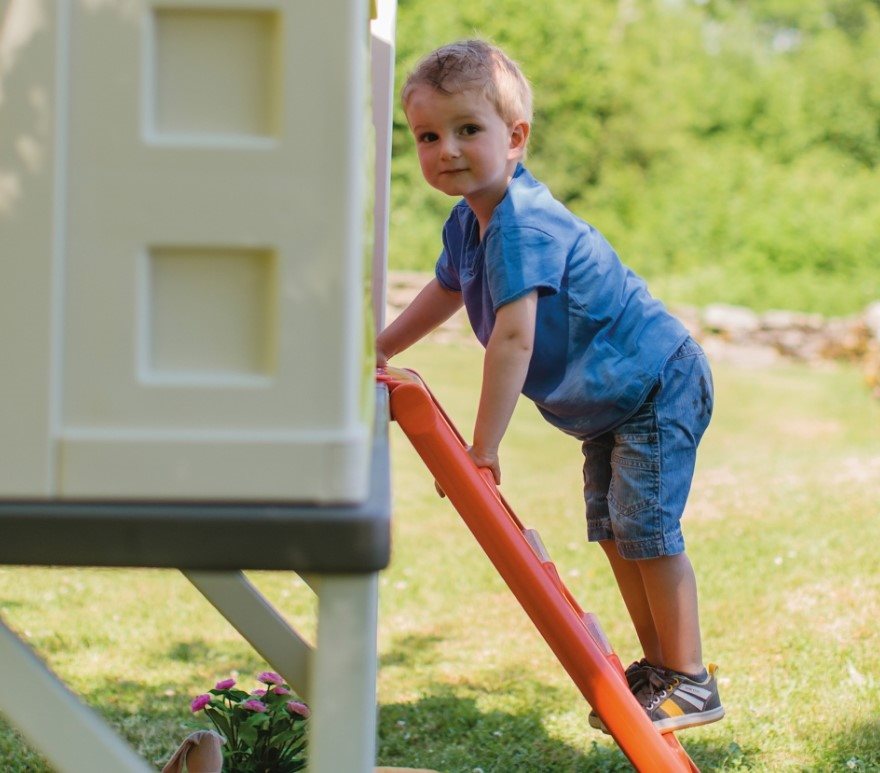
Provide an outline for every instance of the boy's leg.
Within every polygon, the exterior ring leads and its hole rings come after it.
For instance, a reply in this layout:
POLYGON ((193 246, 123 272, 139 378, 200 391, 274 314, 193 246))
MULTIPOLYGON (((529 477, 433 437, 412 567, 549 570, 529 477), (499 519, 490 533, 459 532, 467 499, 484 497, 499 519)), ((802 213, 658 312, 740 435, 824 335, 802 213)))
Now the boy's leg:
POLYGON ((651 619, 660 658, 652 663, 683 673, 699 674, 703 671, 695 576, 685 550, 680 521, 690 488, 699 441, 711 418, 712 400, 711 374, 701 348, 689 338, 667 362, 656 388, 633 415, 613 431, 613 445, 608 457, 612 468, 607 497, 609 520, 619 558, 606 549, 618 579, 630 612, 641 621, 651 619), (639 579, 643 596, 639 597, 639 579))
MULTIPOLYGON (((716 667, 711 664, 703 671, 696 582, 680 529, 680 521, 689 492, 698 443, 710 420, 713 400, 711 374, 700 347, 690 339, 683 344, 667 364, 656 387, 631 417, 607 434, 584 442, 584 487, 589 541, 599 541, 606 553, 647 658, 630 666, 627 681, 657 729, 676 730, 716 721, 724 716, 715 678, 716 667)), ((589 719, 591 726, 604 729, 600 718, 593 712, 589 719)))
POLYGON ((621 557, 613 540, 604 540, 599 543, 606 553, 626 607, 631 618, 645 657, 652 664, 664 664, 663 651, 646 589, 639 562, 628 560, 621 557))
POLYGON ((650 616, 661 654, 661 659, 650 661, 664 667, 687 675, 698 676, 703 672, 703 667, 696 581, 690 560, 685 553, 630 562, 635 564, 641 579, 643 592, 650 610, 650 616))
POLYGON ((620 557, 614 541, 607 540, 600 543, 607 555, 627 609, 632 620, 646 659, 650 662, 685 674, 698 675, 703 669, 696 580, 691 564, 686 554, 634 561, 620 557))
POLYGON ((609 510, 608 495, 612 474, 611 456, 615 445, 614 433, 607 433, 599 437, 583 443, 584 462, 583 473, 588 535, 591 541, 598 542, 606 553, 643 650, 645 659, 650 663, 659 664, 663 662, 660 644, 640 570, 636 561, 624 559, 618 551, 614 536, 609 510))

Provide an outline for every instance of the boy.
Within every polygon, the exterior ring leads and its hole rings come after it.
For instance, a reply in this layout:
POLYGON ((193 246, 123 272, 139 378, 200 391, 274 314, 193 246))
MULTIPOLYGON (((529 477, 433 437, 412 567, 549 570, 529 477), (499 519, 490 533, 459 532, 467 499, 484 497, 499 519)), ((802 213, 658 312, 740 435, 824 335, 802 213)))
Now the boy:
MULTIPOLYGON (((704 354, 679 321, 649 295, 643 282, 621 263, 599 232, 567 211, 522 165, 531 126, 531 89, 518 67, 500 50, 482 41, 465 41, 440 48, 421 60, 402 88, 402 103, 417 146, 422 173, 430 185, 462 200, 454 206, 443 230, 443 246, 434 278, 377 340, 377 365, 410 346, 464 305, 476 336, 485 347, 482 386, 470 455, 476 466, 490 468, 497 484, 501 479, 498 449, 521 391, 534 401, 546 420, 583 442, 585 498, 589 540, 599 542, 607 555, 645 655, 627 669, 627 682, 658 729, 679 729, 715 721, 723 716, 713 665, 703 666, 695 579, 679 526, 694 467, 696 448, 710 418, 713 399, 711 375, 704 354)), ((594 712, 589 724, 605 729, 594 712)))

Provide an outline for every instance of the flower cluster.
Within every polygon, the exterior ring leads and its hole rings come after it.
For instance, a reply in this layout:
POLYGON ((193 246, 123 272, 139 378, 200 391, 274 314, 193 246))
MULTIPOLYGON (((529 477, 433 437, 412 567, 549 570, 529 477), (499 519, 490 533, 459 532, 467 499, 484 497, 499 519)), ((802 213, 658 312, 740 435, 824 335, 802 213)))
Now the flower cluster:
POLYGON ((256 677, 264 686, 248 693, 236 688, 235 679, 225 679, 218 682, 212 690, 193 699, 190 706, 193 713, 203 712, 226 741, 223 747, 224 773, 291 773, 305 768, 305 720, 311 715, 307 705, 295 699, 289 687, 277 673, 265 670, 256 677))

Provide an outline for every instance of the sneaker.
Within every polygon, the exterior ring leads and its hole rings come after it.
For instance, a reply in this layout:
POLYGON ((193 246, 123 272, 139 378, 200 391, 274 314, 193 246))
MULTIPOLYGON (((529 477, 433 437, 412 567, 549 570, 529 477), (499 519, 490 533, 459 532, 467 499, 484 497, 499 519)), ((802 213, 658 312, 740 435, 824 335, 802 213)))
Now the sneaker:
MULTIPOLYGON (((647 671, 654 668, 644 657, 639 661, 635 661, 628 666, 625 671, 625 677, 630 689, 634 694, 638 693, 645 683, 647 671)), ((591 710, 588 717, 588 722, 590 726, 608 734, 608 730, 595 710, 591 710)))
POLYGON ((674 731, 710 723, 721 719, 725 712, 720 700, 715 676, 717 669, 716 664, 708 664, 706 678, 702 681, 693 680, 682 674, 664 669, 652 668, 648 670, 637 696, 657 729, 662 732, 674 731))

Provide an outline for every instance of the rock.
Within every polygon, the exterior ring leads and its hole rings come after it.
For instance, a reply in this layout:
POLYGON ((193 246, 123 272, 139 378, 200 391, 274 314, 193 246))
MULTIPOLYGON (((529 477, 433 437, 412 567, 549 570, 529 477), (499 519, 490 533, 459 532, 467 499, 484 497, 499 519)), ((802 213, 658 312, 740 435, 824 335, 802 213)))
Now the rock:
POLYGON ((765 367, 776 364, 782 359, 780 353, 773 347, 758 344, 746 343, 733 344, 718 336, 702 339, 701 345, 711 361, 728 362, 738 366, 757 368, 765 367))
POLYGON ((880 399, 880 342, 875 338, 870 344, 864 358, 862 366, 864 377, 867 384, 872 391, 874 396, 880 399))
POLYGON ((702 332, 701 315, 700 310, 694 307, 686 306, 674 308, 670 310, 688 330, 694 338, 699 339, 702 332))
POLYGON ((818 331, 822 329, 825 320, 821 315, 782 310, 771 310, 762 314, 759 318, 760 329, 771 330, 797 329, 818 331))
POLYGON ((876 340, 880 340, 880 301, 875 301, 867 307, 863 315, 863 320, 871 335, 876 340))
POLYGON ((868 331, 862 320, 855 318, 830 318, 826 323, 821 334, 821 355, 827 359, 858 359, 864 354, 869 337, 868 331))
POLYGON ((724 335, 733 340, 740 340, 759 329, 760 325, 759 316, 753 311, 745 307, 723 304, 712 304, 703 309, 702 322, 705 328, 712 332, 724 335))

